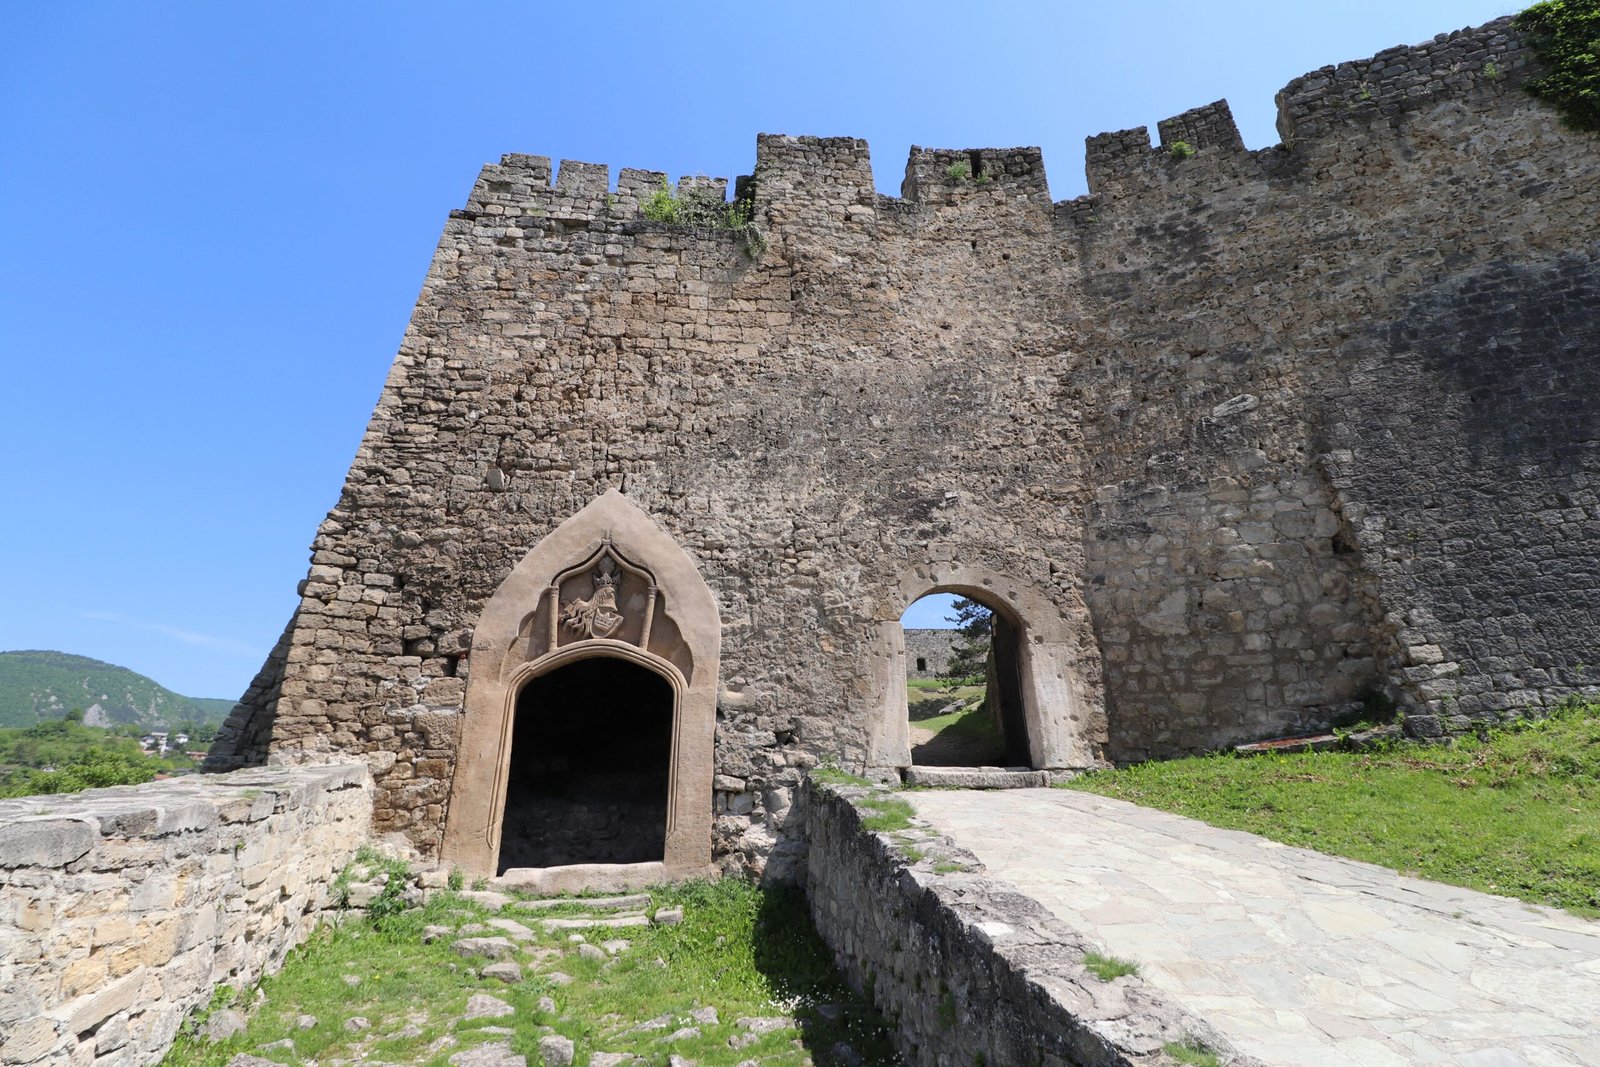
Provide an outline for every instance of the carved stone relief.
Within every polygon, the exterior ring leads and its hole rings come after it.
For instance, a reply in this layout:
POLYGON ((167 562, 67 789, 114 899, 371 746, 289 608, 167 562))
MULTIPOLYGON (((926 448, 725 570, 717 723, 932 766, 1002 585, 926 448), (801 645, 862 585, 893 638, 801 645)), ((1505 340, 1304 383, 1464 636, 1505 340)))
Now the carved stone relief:
POLYGON ((675 541, 623 495, 612 489, 560 525, 526 554, 485 606, 474 633, 461 746, 445 829, 444 856, 475 873, 494 874, 517 694, 529 680, 588 657, 614 657, 645 666, 670 681, 674 692, 667 836, 664 861, 638 876, 645 879, 704 871, 711 858, 711 772, 721 628, 715 601, 693 562, 675 541))
MULTIPOLYGON (((618 609, 616 590, 618 578, 614 559, 609 554, 603 556, 593 572, 593 592, 589 599, 563 602, 560 617, 565 626, 574 633, 587 638, 611 638, 620 628, 624 620, 618 609)), ((655 590, 652 585, 652 610, 655 590)))

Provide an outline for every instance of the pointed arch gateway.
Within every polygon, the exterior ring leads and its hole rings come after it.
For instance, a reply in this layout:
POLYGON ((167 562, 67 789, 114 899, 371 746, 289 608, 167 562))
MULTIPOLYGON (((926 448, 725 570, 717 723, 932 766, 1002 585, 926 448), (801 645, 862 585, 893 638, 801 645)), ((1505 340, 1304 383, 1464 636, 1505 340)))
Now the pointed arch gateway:
POLYGON ((588 864, 628 864, 635 881, 690 875, 710 867, 715 709, 720 650, 720 622, 713 595, 690 558, 671 536, 617 490, 610 490, 557 527, 519 562, 488 601, 474 630, 462 733, 444 832, 443 859, 473 874, 495 875, 529 857, 588 864), (570 771, 560 747, 579 743, 590 762, 612 758, 610 791, 625 787, 641 794, 620 817, 580 805, 565 815, 597 837, 609 834, 608 816, 629 839, 589 856, 538 843, 564 827, 517 825, 517 819, 551 822, 562 817, 554 807, 524 806, 519 798, 570 771), (649 847, 650 824, 659 826, 659 848, 649 847))

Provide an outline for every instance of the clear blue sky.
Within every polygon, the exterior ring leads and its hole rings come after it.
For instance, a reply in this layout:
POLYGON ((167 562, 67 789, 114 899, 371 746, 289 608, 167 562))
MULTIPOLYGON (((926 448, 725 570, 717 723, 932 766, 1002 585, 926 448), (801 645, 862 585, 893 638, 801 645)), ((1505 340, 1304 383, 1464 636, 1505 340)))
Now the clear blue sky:
POLYGON ((0 560, 0 649, 53 648, 124 664, 188 695, 234 697, 243 690, 291 612, 315 527, 332 504, 393 356, 447 212, 463 203, 480 165, 511 151, 728 178, 750 170, 758 131, 867 137, 881 190, 897 193, 908 147, 1042 146, 1056 199, 1083 194, 1082 139, 1228 97, 1250 148, 1275 143, 1273 92, 1301 72, 1491 19, 1521 6, 1471 0, 1191 3, 674 3, 158 2, 16 0, 0 10, 0 441, 0 560))

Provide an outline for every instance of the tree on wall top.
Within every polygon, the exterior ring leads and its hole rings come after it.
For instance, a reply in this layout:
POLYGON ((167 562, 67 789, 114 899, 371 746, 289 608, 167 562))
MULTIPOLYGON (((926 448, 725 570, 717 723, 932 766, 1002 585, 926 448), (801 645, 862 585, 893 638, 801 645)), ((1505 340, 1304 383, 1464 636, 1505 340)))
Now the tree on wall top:
POLYGON ((993 626, 993 614, 991 609, 979 602, 965 598, 954 601, 955 615, 946 616, 946 620, 954 623, 960 638, 954 645, 941 680, 949 684, 957 684, 971 678, 984 676, 990 651, 993 626))

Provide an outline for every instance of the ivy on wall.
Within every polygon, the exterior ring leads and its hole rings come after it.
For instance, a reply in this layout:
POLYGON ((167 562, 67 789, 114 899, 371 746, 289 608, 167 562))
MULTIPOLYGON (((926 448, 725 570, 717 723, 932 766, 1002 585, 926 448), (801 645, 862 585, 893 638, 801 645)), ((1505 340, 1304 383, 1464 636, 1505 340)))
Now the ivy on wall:
POLYGON ((1525 88, 1556 107, 1570 126, 1600 133, 1600 0, 1544 0, 1519 13, 1515 23, 1527 36, 1546 71, 1543 76, 1529 82, 1525 88))

